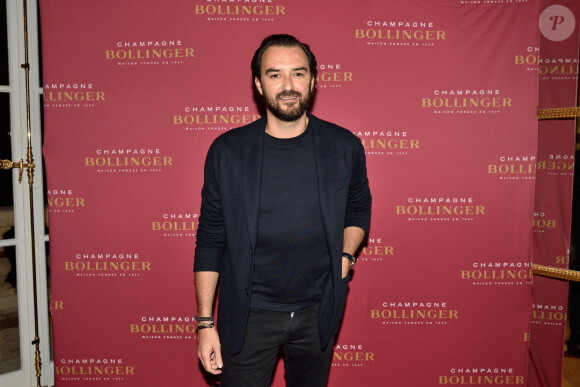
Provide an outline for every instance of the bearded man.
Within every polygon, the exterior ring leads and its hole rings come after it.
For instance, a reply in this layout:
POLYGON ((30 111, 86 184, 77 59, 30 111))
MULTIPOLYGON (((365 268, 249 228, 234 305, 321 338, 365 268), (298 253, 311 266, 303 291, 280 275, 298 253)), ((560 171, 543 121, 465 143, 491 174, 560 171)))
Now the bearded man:
POLYGON ((286 386, 326 386, 335 338, 342 319, 355 254, 370 228, 371 196, 367 177, 364 150, 360 140, 349 131, 307 113, 313 95, 317 73, 316 60, 308 45, 289 35, 280 34, 266 37, 252 58, 251 69, 256 90, 263 98, 267 110, 265 116, 249 125, 231 130, 218 137, 211 146, 206 159, 194 265, 197 298, 198 354, 205 370, 213 374, 221 374, 221 386, 270 386, 277 355, 283 351, 286 386), (213 304, 219 278, 219 293, 217 329, 214 325, 213 304))

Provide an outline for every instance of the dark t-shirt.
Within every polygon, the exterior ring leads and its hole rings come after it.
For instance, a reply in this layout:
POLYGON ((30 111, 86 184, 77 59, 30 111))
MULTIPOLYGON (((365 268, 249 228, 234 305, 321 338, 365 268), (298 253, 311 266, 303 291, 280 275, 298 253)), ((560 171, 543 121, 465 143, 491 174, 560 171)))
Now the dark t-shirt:
POLYGON ((263 159, 258 234, 254 266, 251 307, 260 309, 278 311, 297 311, 312 305, 320 301, 324 284, 330 272, 330 259, 320 211, 313 133, 310 124, 304 133, 292 139, 279 139, 266 134, 263 159))

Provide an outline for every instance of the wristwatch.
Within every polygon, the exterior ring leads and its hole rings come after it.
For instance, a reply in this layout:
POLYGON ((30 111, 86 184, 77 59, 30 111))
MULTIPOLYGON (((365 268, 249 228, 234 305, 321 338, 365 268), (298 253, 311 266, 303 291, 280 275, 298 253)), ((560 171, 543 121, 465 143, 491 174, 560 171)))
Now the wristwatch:
POLYGON ((349 261, 349 270, 352 270, 356 262, 356 258, 352 255, 348 253, 344 252, 342 253, 342 257, 347 258, 349 261))

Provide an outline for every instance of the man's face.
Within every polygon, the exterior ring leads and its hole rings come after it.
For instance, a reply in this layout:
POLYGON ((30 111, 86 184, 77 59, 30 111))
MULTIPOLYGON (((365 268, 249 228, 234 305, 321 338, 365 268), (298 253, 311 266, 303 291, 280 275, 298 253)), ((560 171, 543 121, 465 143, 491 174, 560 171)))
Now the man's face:
POLYGON ((291 47, 271 46, 263 53, 260 79, 255 78, 255 83, 258 91, 264 98, 268 109, 274 116, 283 121, 292 122, 304 115, 309 105, 314 85, 314 79, 310 72, 307 56, 300 47, 291 47))

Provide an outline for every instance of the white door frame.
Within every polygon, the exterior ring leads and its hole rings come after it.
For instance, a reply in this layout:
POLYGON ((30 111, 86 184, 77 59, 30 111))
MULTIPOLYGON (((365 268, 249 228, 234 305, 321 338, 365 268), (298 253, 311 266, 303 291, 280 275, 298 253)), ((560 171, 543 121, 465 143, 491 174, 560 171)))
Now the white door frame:
MULTIPOLYGON (((39 60, 37 6, 36 0, 28 0, 27 5, 28 49, 29 58, 30 112, 31 139, 35 169, 33 190, 37 283, 40 353, 42 362, 41 377, 41 385, 54 386, 54 365, 50 358, 49 321, 45 244, 48 238, 45 234, 41 131, 41 110, 40 96, 43 88, 39 83, 39 60)), ((32 263, 32 239, 30 221, 29 183, 25 171, 21 185, 18 181, 18 172, 13 170, 15 238, 11 240, 0 241, 0 245, 4 246, 8 245, 16 247, 19 325, 20 339, 21 369, 0 376, 0 385, 10 387, 36 386, 35 347, 32 343, 34 339, 34 313, 32 263)), ((27 133, 26 84, 25 71, 20 67, 25 61, 24 17, 23 0, 7 0, 8 57, 9 61, 9 86, 0 86, 0 92, 10 92, 10 116, 12 139, 12 161, 26 160, 28 137, 27 133)), ((0 173, 11 173, 8 171, 0 171, 0 173)), ((9 155, 0 155, 1 159, 9 155)))

